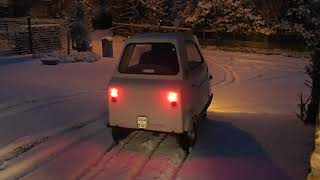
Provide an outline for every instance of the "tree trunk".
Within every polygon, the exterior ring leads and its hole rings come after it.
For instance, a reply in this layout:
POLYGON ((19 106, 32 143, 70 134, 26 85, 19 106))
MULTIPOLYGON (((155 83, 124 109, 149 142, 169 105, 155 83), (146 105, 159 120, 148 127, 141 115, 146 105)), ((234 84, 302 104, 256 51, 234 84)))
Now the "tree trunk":
POLYGON ((310 102, 308 106, 307 117, 306 119, 307 123, 312 124, 314 124, 313 125, 317 123, 317 117, 319 113, 320 97, 320 53, 320 49, 316 49, 313 57, 312 64, 313 62, 312 67, 313 65, 311 72, 312 83, 311 96, 310 102))

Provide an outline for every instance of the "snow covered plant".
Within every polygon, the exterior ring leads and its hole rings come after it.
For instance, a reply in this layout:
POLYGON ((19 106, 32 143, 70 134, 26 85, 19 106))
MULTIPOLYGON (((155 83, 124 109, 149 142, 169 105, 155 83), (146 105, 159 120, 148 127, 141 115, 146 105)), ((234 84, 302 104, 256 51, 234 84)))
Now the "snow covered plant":
POLYGON ((229 1, 229 4, 227 4, 230 8, 226 9, 226 11, 225 15, 221 20, 223 23, 224 21, 226 25, 225 30, 228 32, 251 33, 258 33, 266 35, 271 35, 272 31, 266 24, 265 20, 263 18, 260 14, 262 14, 255 7, 255 5, 250 1, 238 0, 236 1, 229 1))
POLYGON ((252 1, 240 0, 200 0, 197 5, 196 9, 193 14, 185 19, 185 22, 190 25, 190 24, 199 29, 209 28, 217 31, 218 32, 227 32, 250 33, 258 33, 268 35, 272 33, 271 29, 266 25, 266 23, 255 6, 252 1))
POLYGON ((72 47, 78 51, 86 51, 90 49, 90 42, 88 36, 88 25, 86 8, 86 4, 84 0, 75 0, 73 5, 70 11, 68 20, 69 24, 70 32, 72 40, 72 47))
POLYGON ((169 0, 146 0, 145 2, 146 12, 146 16, 149 20, 150 23, 155 24, 159 22, 167 25, 172 22, 172 20, 170 16, 170 11, 171 1, 169 0))
POLYGON ((290 0, 289 3, 289 8, 285 15, 282 19, 281 23, 275 26, 275 29, 278 31, 298 33, 303 37, 308 48, 312 48, 319 45, 320 37, 320 19, 319 12, 320 2, 313 1, 299 0, 290 0))

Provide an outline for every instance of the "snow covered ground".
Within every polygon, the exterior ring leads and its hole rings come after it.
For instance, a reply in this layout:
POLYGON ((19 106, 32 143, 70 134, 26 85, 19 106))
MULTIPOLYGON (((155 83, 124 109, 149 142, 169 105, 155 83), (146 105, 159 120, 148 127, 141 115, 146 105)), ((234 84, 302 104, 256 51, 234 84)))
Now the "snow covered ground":
MULTIPOLYGON (((298 91, 306 92, 304 85, 304 67, 308 60, 278 56, 272 56, 211 50, 207 48, 204 53, 214 78, 213 89, 215 96, 207 119, 200 123, 199 140, 189 155, 180 149, 173 136, 164 133, 134 132, 118 145, 113 144, 109 129, 105 127, 106 118, 105 101, 105 88, 115 66, 116 60, 106 58, 94 63, 61 64, 57 66, 45 66, 38 60, 25 59, 21 62, 11 63, 0 59, 0 179, 157 179, 217 179, 222 180, 289 179, 300 180, 306 178, 308 167, 308 157, 311 150, 313 133, 311 128, 305 127, 295 116, 298 91)), ((116 42, 114 51, 117 58, 120 42, 116 42)))

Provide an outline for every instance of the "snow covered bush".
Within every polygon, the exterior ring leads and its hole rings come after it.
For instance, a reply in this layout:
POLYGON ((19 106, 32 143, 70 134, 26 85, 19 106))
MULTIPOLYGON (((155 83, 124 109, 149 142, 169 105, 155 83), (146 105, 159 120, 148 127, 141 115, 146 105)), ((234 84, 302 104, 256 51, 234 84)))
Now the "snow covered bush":
POLYGON ((79 52, 71 53, 71 57, 77 62, 87 62, 91 63, 99 60, 101 57, 93 52, 89 51, 85 51, 87 52, 79 52))
POLYGON ((283 16, 281 22, 275 26, 275 30, 277 31, 293 33, 297 33, 303 37, 305 41, 308 48, 312 48, 320 45, 320 18, 319 13, 320 3, 316 1, 312 2, 304 0, 290 0, 289 3, 289 8, 286 13, 284 17, 283 16))
POLYGON ((109 3, 110 8, 107 11, 111 12, 113 20, 116 22, 127 23, 133 23, 141 21, 143 16, 144 16, 145 7, 145 3, 146 4, 144 0, 109 0, 110 5, 109 3))
POLYGON ((217 32, 234 32, 244 34, 254 33, 258 33, 268 35, 272 33, 272 30, 268 26, 260 14, 259 10, 256 9, 252 1, 240 0, 199 0, 196 9, 193 14, 185 19, 186 24, 190 25, 197 29, 209 29, 213 30, 217 32))
POLYGON ((244 35, 244 37, 254 35, 260 37, 278 37, 285 40, 287 35, 293 37, 292 35, 300 36, 305 40, 307 47, 311 48, 317 46, 320 40, 320 16, 320 4, 319 0, 292 0, 288 1, 284 0, 172 0, 110 0, 111 13, 115 22, 134 23, 157 25, 163 25, 183 27, 191 27, 196 31, 209 30, 223 34, 231 33, 235 35, 244 35))
POLYGON ((70 32, 72 40, 72 45, 75 50, 80 51, 86 51, 90 49, 90 41, 88 37, 88 30, 87 9, 85 8, 88 8, 86 2, 83 0, 75 0, 73 5, 70 11, 68 21, 69 19, 69 24, 70 32))
POLYGON ((149 21, 151 24, 155 24, 160 23, 163 25, 172 25, 173 20, 171 16, 170 18, 170 12, 171 2, 173 1, 167 0, 147 0, 145 1, 146 13, 146 17, 149 21))
POLYGON ((195 10, 190 16, 185 18, 186 23, 189 24, 198 29, 205 29, 205 28, 210 26, 210 23, 214 21, 213 18, 217 12, 215 12, 215 8, 214 7, 215 5, 218 6, 217 4, 212 2, 213 1, 207 1, 203 0, 199 2, 198 2, 196 6, 195 10))
POLYGON ((257 10, 252 2, 253 1, 236 0, 238 1, 231 1, 226 5, 229 7, 226 11, 224 15, 217 23, 221 24, 225 24, 224 30, 228 32, 234 32, 247 34, 252 33, 257 33, 267 35, 271 35, 272 31, 268 26, 265 21, 265 19, 261 16, 261 12, 257 10))
POLYGON ((77 52, 79 51, 72 51, 70 52, 72 53, 68 54, 64 51, 60 50, 62 51, 55 51, 44 53, 38 53, 34 55, 36 59, 37 58, 38 58, 42 61, 43 60, 57 60, 61 63, 69 63, 82 62, 86 62, 91 63, 97 61, 101 59, 101 57, 93 52, 89 51, 77 52))
POLYGON ((185 19, 186 19, 191 16, 192 16, 196 8, 197 4, 195 0, 184 0, 183 3, 180 4, 180 9, 181 7, 180 11, 182 12, 178 12, 178 14, 177 18, 179 22, 179 25, 183 26, 185 23, 185 19))
POLYGON ((254 3, 257 9, 258 8, 260 10, 263 17, 268 23, 271 23, 278 22, 280 17, 282 17, 286 12, 288 8, 288 0, 253 0, 254 3))

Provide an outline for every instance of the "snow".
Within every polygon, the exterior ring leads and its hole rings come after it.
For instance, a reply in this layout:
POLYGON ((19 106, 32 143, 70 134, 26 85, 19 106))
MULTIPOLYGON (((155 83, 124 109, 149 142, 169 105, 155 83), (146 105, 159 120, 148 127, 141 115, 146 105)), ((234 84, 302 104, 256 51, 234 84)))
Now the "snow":
POLYGON ((320 155, 317 153, 313 153, 311 157, 311 167, 316 169, 319 170, 320 168, 320 155))
POLYGON ((218 72, 222 72, 223 74, 216 77, 215 82, 224 81, 214 87, 213 86, 215 97, 214 102, 209 109, 216 112, 252 113, 291 114, 289 115, 295 114, 298 94, 300 92, 306 92, 307 88, 304 86, 304 82, 307 77, 304 73, 304 69, 307 63, 307 58, 290 58, 277 55, 269 56, 245 53, 228 52, 220 51, 204 51, 210 66, 212 73, 218 72), (252 93, 260 93, 253 96, 252 93))
POLYGON ((0 170, 4 170, 7 165, 7 162, 3 160, 0 159, 0 170))
POLYGON ((158 149, 154 152, 154 154, 149 161, 148 161, 140 175, 136 179, 140 180, 149 179, 174 179, 175 176, 177 172, 184 160, 186 156, 186 152, 181 149, 177 143, 176 139, 174 136, 170 135, 166 137, 166 138, 160 145, 158 149))
POLYGON ((105 88, 118 61, 119 53, 123 44, 122 38, 116 36, 113 40, 115 59, 105 58, 93 63, 63 63, 56 66, 43 66, 38 58, 33 60, 28 57, 19 62, 0 64, 0 151, 3 157, 15 149, 38 139, 39 135, 49 136, 42 142, 7 161, 0 157, 0 179, 23 177, 21 179, 124 179, 128 178, 147 179, 218 179, 226 180, 233 179, 305 179, 307 172, 309 153, 312 147, 312 128, 304 126, 295 116, 298 91, 306 95, 304 68, 308 59, 287 57, 275 55, 270 56, 246 53, 228 52, 208 49, 204 51, 210 71, 214 76, 213 88, 214 101, 210 107, 207 119, 200 123, 198 142, 189 154, 182 151, 173 135, 157 135, 151 132, 133 133, 118 145, 113 145, 109 130, 106 127, 105 88), (97 122, 79 129, 76 128, 67 132, 55 131, 61 127, 67 127, 90 120, 94 115, 104 115, 97 122), (45 133, 52 131, 54 135, 45 133))
POLYGON ((102 115, 96 115, 92 117, 87 117, 82 121, 74 123, 67 123, 60 127, 55 128, 45 132, 37 134, 34 134, 30 136, 25 136, 16 140, 9 144, 4 148, 0 149, 0 159, 8 161, 16 157, 34 147, 48 140, 48 139, 61 134, 68 131, 85 126, 97 120, 97 118, 104 116, 104 114, 102 115))
POLYGON ((6 167, 4 171, 0 174, 0 179, 15 179, 20 178, 24 176, 28 173, 39 167, 44 163, 47 162, 54 157, 60 152, 64 150, 69 146, 73 144, 81 141, 85 139, 99 130, 101 130, 104 128, 98 123, 93 123, 86 127, 85 127, 79 131, 65 133, 58 137, 56 137, 52 140, 46 143, 42 144, 36 148, 10 161, 8 167, 6 167))
POLYGON ((1 109, 0 148, 21 137, 27 136, 38 133, 43 132, 75 122, 81 122, 91 116, 104 113, 106 111, 104 98, 106 85, 114 67, 114 62, 109 59, 103 59, 95 63, 89 63, 61 64, 57 66, 44 66, 36 59, 19 63, 0 66, 0 81, 2 85, 0 91, 0 104, 18 104, 6 110, 1 109))
POLYGON ((69 55, 64 51, 55 51, 47 53, 39 53, 35 55, 36 58, 40 58, 41 61, 57 61, 63 63, 68 63, 83 62, 87 62, 91 63, 100 60, 101 57, 93 52, 88 51, 84 52, 79 52, 72 50, 69 55))
POLYGON ((108 130, 104 130, 82 142, 72 147, 58 155, 55 159, 39 168, 21 179, 76 179, 89 169, 93 165, 100 159, 111 144, 113 140, 110 137, 110 133, 108 130))
POLYGON ((109 179, 134 179, 149 158, 153 153, 153 151, 161 142, 166 136, 163 134, 158 135, 152 132, 141 132, 136 136, 135 141, 131 141, 125 145, 123 149, 105 164, 104 169, 92 179, 105 179, 106 177, 109 179), (155 142, 150 145, 152 149, 146 148, 143 144, 151 141, 155 142))

